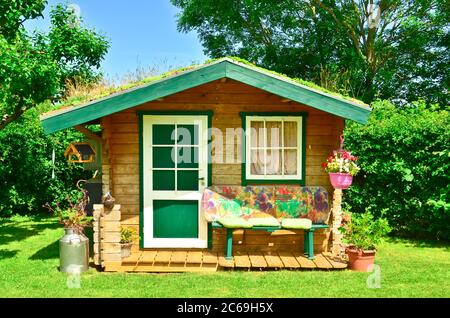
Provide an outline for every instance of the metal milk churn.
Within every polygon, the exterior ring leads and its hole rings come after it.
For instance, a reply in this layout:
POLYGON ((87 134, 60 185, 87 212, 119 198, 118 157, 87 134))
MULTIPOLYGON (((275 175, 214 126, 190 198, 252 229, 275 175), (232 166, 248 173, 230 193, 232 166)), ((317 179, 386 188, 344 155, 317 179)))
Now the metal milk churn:
POLYGON ((77 229, 71 228, 65 228, 65 234, 60 240, 60 271, 70 273, 79 273, 88 270, 89 260, 89 239, 82 233, 78 233, 77 229))

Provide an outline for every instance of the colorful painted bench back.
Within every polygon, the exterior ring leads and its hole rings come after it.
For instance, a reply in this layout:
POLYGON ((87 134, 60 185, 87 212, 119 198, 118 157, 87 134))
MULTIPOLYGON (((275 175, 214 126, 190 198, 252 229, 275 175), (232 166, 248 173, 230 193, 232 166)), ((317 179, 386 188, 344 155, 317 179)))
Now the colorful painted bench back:
POLYGON ((202 210, 206 219, 212 221, 224 216, 237 216, 245 218, 266 217, 269 215, 278 219, 287 218, 308 218, 315 224, 319 224, 327 222, 330 211, 328 200, 328 192, 323 187, 279 186, 213 186, 205 189, 203 193, 202 202, 202 210))

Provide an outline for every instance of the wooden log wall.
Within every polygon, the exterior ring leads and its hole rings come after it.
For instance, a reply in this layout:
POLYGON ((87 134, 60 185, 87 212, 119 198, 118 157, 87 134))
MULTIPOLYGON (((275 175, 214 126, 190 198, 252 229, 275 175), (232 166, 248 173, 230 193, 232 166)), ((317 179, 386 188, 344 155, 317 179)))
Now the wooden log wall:
MULTIPOLYGON (((241 129, 242 123, 239 113, 256 111, 265 112, 307 112, 306 143, 306 185, 325 187, 329 193, 329 202, 331 207, 333 193, 328 176, 323 170, 321 165, 335 148, 339 148, 339 137, 344 127, 344 119, 285 99, 281 97, 232 80, 219 80, 111 115, 102 119, 105 141, 108 145, 108 156, 104 156, 104 164, 103 171, 109 174, 105 179, 111 180, 111 191, 117 202, 121 204, 122 224, 134 228, 137 233, 139 228, 139 161, 138 118, 136 110, 174 110, 191 111, 213 110, 213 128, 219 129, 226 136, 227 129, 241 129)), ((246 236, 236 231, 234 238, 237 248, 291 250, 294 243, 294 248, 303 248, 303 237, 301 232, 283 231, 270 234, 259 231, 246 231, 246 236)), ((212 178, 213 184, 241 185, 241 166, 239 162, 235 162, 236 158, 241 158, 241 137, 236 135, 236 143, 228 139, 223 140, 223 151, 213 151, 213 155, 222 158, 222 163, 212 163, 212 178)), ((327 250, 329 246, 330 231, 318 231, 315 235, 315 243, 318 252, 327 250)), ((219 249, 224 246, 224 234, 216 230, 215 240, 219 249)), ((138 250, 138 234, 136 234, 133 250, 138 250)))

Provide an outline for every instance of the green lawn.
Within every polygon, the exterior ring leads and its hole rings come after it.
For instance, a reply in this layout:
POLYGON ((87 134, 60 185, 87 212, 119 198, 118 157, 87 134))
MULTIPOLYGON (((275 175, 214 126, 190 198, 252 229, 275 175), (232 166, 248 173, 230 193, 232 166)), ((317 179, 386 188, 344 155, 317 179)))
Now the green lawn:
POLYGON ((0 220, 0 297, 450 297, 450 246, 397 240, 388 242, 380 247, 376 262, 381 267, 381 289, 370 289, 365 286, 369 273, 358 273, 350 271, 311 271, 235 272, 168 274, 131 274, 102 273, 92 269, 82 275, 81 288, 71 289, 67 287, 67 276, 57 271, 58 263, 58 240, 64 232, 55 219, 41 218, 15 217, 9 220, 0 220))

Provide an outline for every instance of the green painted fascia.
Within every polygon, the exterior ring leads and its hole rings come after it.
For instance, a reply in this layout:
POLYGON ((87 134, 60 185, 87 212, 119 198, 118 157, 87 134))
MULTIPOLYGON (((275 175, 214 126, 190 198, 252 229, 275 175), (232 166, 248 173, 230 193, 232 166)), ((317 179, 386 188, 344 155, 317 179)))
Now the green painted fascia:
POLYGON ((82 106, 76 107, 69 111, 42 119, 42 126, 47 134, 71 127, 133 107, 140 105, 147 102, 173 94, 182 91, 225 77, 226 64, 223 62, 209 65, 168 78, 122 93, 82 106))
POLYGON ((366 123, 371 110, 370 109, 318 91, 262 71, 243 64, 224 59, 183 73, 174 75, 149 84, 126 91, 118 93, 82 106, 77 106, 53 115, 41 118, 42 126, 47 134, 78 125, 160 98, 222 78, 226 77, 317 109, 361 123, 366 123))
POLYGON ((300 86, 283 79, 279 79, 263 72, 254 70, 249 67, 239 65, 226 61, 226 77, 266 91, 297 102, 335 115, 341 117, 347 118, 363 124, 367 123, 368 118, 370 114, 370 109, 321 93, 300 86))
POLYGON ((306 181, 306 128, 307 122, 306 122, 308 114, 307 112, 240 112, 242 123, 242 140, 241 151, 242 155, 241 172, 241 184, 244 186, 248 185, 261 184, 281 184, 298 185, 305 186, 306 181), (277 116, 289 116, 302 117, 302 179, 278 180, 269 180, 271 179, 260 180, 246 179, 246 142, 247 142, 245 134, 246 130, 246 116, 260 116, 264 117, 277 116))

